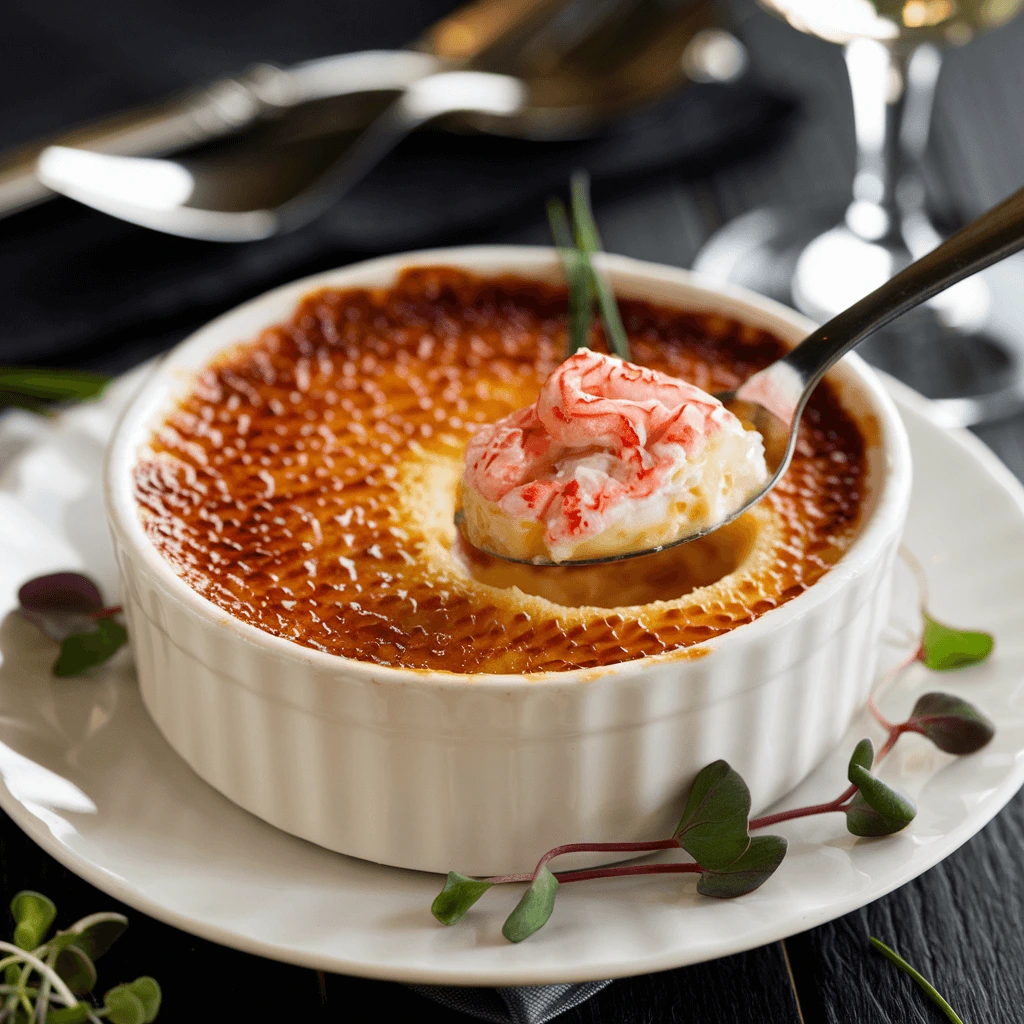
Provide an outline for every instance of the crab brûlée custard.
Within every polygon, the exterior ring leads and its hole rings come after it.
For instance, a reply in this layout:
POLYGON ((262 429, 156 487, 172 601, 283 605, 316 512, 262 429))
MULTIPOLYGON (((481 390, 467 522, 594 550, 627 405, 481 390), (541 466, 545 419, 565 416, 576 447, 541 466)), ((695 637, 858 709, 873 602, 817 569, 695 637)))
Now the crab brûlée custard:
POLYGON ((774 491, 740 517, 702 538, 661 552, 610 564, 538 566, 494 558, 488 551, 563 561, 656 546, 675 516, 713 524, 740 506, 767 479, 760 439, 710 396, 734 387, 786 351, 775 336, 721 316, 619 300, 633 355, 629 364, 605 355, 602 336, 567 359, 565 289, 517 277, 481 278, 446 267, 407 269, 390 289, 322 290, 305 297, 291 320, 227 351, 205 369, 158 427, 134 468, 134 487, 145 529, 160 552, 191 587, 235 618, 278 636, 332 654, 388 666, 461 673, 533 673, 596 667, 656 655, 688 656, 700 643, 750 621, 797 596, 829 570, 855 539, 867 469, 864 437, 827 380, 817 389, 803 417, 794 462, 774 491), (465 536, 453 523, 462 508, 465 536))

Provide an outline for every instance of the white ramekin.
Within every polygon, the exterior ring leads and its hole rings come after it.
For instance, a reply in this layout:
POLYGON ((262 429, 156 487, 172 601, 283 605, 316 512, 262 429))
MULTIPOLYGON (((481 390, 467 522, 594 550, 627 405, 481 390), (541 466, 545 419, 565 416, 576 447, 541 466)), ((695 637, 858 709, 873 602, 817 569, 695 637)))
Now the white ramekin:
MULTIPOLYGON (((806 593, 705 645, 704 657, 665 655, 599 669, 525 676, 462 675, 384 668, 310 650, 235 620, 181 581, 145 535, 132 491, 132 467, 155 425, 213 355, 289 317, 301 296, 318 287, 385 286, 406 266, 444 264, 485 274, 511 272, 541 280, 561 279, 556 255, 543 248, 478 247, 430 251, 375 260, 298 281, 255 299, 209 324, 171 352, 127 410, 116 431, 106 465, 106 494, 141 690, 147 708, 167 740, 203 779, 238 804, 281 829, 345 854, 407 868, 487 874, 527 870, 550 846, 569 841, 646 839, 668 835, 695 772, 714 759, 726 758, 750 784, 755 811, 785 795, 836 744, 867 697, 887 611, 893 562, 908 505, 911 471, 907 437, 894 405, 864 362, 850 356, 831 374, 847 407, 861 420, 870 443, 867 511, 857 539, 841 561, 806 593)), ((797 342, 811 325, 790 310, 745 291, 706 284, 686 271, 606 255, 600 259, 618 294, 695 310, 715 310, 797 342)))

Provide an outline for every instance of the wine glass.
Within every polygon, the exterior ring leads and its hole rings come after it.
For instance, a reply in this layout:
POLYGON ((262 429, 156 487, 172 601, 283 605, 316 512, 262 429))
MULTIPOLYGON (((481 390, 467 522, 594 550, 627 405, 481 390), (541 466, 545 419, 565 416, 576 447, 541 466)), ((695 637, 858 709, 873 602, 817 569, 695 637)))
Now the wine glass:
MULTIPOLYGON (((852 93, 858 157, 852 196, 844 210, 762 208, 741 216, 713 236, 698 255, 693 269, 714 278, 740 283, 794 305, 817 322, 824 322, 937 245, 943 237, 927 212, 921 165, 926 150, 933 98, 941 64, 941 45, 963 45, 981 31, 1002 26, 1024 7, 1024 0, 759 0, 762 6, 802 31, 842 45, 852 93)), ((932 300, 913 317, 868 344, 865 356, 935 399, 937 418, 948 424, 971 425, 1024 410, 1024 293, 1020 287, 1021 263, 1013 266, 970 278, 932 300)))

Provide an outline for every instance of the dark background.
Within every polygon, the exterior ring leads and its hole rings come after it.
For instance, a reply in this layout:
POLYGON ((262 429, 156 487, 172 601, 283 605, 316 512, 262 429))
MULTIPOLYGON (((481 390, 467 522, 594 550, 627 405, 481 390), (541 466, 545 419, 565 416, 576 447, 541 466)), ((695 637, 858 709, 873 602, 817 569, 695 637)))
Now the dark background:
MULTIPOLYGON (((60 201, 0 223, 0 361, 122 369, 175 342, 212 315, 273 284, 383 250, 455 242, 547 242, 540 199, 575 163, 598 172, 594 204, 608 250, 686 267, 710 232, 732 217, 766 202, 808 203, 848 193, 853 170, 852 114, 839 48, 799 34, 755 8, 752 0, 736 0, 733 11, 754 63, 755 85, 701 93, 664 115, 688 126, 686 131, 661 132, 657 122, 636 127, 631 141, 535 152, 497 147, 485 157, 466 155, 484 201, 467 204, 438 169, 436 143, 419 141, 326 222, 293 236, 240 249, 165 237, 128 227, 60 201), (433 189, 411 199, 386 186, 410 166, 434 170, 433 189), (512 160, 521 171, 511 179, 498 168, 512 160), (430 222, 427 207, 446 213, 430 222)), ((976 838, 928 874, 860 912, 772 946, 704 965, 617 982, 560 1020, 572 1022, 933 1022, 943 1019, 902 974, 866 948, 869 933, 896 947, 941 989, 966 1022, 1024 1020, 1024 885, 1020 868, 1024 823, 1024 798, 1018 797, 976 838)), ((259 2, 150 0, 144 3, 7 0, 0 37, 0 143, 4 146, 266 60, 284 63, 331 52, 402 45, 455 5, 445 0, 259 2)), ((469 1020, 397 985, 318 974, 230 951, 129 911, 133 930, 101 964, 102 984, 152 972, 165 986, 164 1020, 343 1020, 374 999, 383 1015, 457 1022, 469 1020)), ((949 219, 966 219, 1020 186, 1024 177, 1024 18, 946 56, 928 170, 932 202, 949 219)), ((66 872, 6 820, 0 823, 0 893, 37 887, 57 900, 61 922, 118 903, 66 872)), ((1017 419, 977 431, 1020 476, 1024 476, 1024 421, 1017 419)))

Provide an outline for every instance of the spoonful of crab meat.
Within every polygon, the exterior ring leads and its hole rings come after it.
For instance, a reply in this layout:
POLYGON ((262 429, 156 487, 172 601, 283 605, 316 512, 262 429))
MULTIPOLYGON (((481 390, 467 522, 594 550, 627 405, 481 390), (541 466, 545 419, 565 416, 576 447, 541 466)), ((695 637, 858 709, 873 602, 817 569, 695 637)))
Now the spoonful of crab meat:
POLYGON ((691 384, 658 371, 583 348, 561 363, 546 380, 535 403, 477 431, 467 447, 458 522, 472 546, 506 560, 539 564, 587 563, 654 551, 714 528, 738 514, 769 478, 761 435, 747 428, 718 399, 691 384))
POLYGON ((1024 189, 1020 189, 810 334, 785 355, 750 377, 734 391, 713 396, 672 377, 582 348, 567 360, 544 383, 537 403, 477 432, 467 448, 461 510, 456 517, 470 543, 500 558, 549 565, 629 558, 695 539, 729 522, 769 492, 786 472, 796 447, 800 417, 814 389, 833 365, 869 334, 958 282, 1024 248, 1024 189))

